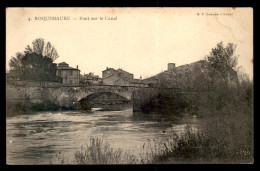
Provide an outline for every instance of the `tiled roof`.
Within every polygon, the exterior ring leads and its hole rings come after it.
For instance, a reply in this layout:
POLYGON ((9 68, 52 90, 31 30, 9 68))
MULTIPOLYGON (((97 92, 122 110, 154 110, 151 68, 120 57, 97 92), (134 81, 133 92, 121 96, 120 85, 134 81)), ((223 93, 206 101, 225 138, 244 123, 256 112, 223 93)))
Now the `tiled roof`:
POLYGON ((65 62, 60 62, 62 63, 58 63, 57 70, 78 70, 80 69, 69 67, 69 65, 65 62))
POLYGON ((112 70, 116 72, 117 73, 125 73, 130 75, 134 75, 130 73, 121 69, 114 70, 116 69, 113 68, 108 68, 102 72, 109 70, 112 70))
POLYGON ((116 72, 118 71, 112 68, 107 68, 107 69, 103 71, 103 72, 107 70, 112 70, 116 72))
POLYGON ((110 77, 114 76, 114 74, 110 75, 107 77, 102 79, 106 79, 110 77))
POLYGON ((67 63, 63 62, 57 64, 60 65, 60 64, 63 65, 69 65, 67 63))
POLYGON ((117 69, 118 72, 126 73, 132 75, 134 75, 130 73, 121 69, 117 69))
POLYGON ((57 65, 57 70, 80 70, 75 68, 70 67, 58 66, 57 65))

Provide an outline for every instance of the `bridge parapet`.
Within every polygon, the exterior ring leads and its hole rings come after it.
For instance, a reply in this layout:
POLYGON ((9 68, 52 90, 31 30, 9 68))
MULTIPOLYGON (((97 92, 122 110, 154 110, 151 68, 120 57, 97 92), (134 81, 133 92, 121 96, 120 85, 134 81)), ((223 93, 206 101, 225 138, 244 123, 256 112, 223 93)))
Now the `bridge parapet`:
POLYGON ((65 87, 70 88, 84 88, 82 87, 91 88, 99 88, 97 87, 104 88, 115 88, 113 89, 122 88, 138 89, 181 89, 179 88, 174 87, 170 88, 154 87, 144 87, 132 86, 128 86, 112 85, 65 85, 49 86, 43 86, 45 85, 41 86, 41 87, 48 88, 67 88, 65 87))

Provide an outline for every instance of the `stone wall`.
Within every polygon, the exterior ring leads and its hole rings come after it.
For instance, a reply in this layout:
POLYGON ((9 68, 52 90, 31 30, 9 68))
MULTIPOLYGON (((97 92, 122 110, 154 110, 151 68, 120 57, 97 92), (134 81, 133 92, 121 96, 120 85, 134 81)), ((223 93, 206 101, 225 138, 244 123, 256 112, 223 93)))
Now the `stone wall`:
POLYGON ((132 100, 132 94, 135 88, 133 87, 111 86, 90 86, 84 87, 79 86, 47 87, 32 87, 18 86, 14 86, 8 85, 6 88, 6 102, 26 101, 26 100, 31 103, 35 103, 38 104, 48 102, 52 103, 59 106, 70 107, 82 99, 92 94, 105 92, 109 92, 120 95, 121 96, 130 101, 132 100))
POLYGON ((7 102, 14 101, 12 102, 19 101, 30 100, 30 102, 35 103, 41 103, 44 99, 43 88, 39 87, 31 87, 19 86, 15 86, 7 85, 6 88, 6 100, 7 102))

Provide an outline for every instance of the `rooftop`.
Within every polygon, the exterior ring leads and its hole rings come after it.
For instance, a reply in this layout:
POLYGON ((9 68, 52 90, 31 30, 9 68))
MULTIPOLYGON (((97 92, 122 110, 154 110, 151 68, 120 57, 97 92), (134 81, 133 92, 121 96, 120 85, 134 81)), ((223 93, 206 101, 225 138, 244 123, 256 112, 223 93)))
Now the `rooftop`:
POLYGON ((120 68, 116 70, 117 69, 112 68, 108 68, 107 66, 106 70, 103 71, 103 72, 107 70, 112 70, 118 73, 125 73, 127 74, 134 75, 120 68))
POLYGON ((78 70, 80 69, 70 67, 62 66, 57 66, 57 70, 78 70))
POLYGON ((80 70, 77 68, 69 67, 69 65, 65 62, 60 62, 62 63, 58 63, 57 70, 80 70))
POLYGON ((119 72, 128 74, 132 75, 134 75, 130 73, 120 68, 116 70, 119 72))
POLYGON ((109 70, 118 71, 113 68, 108 68, 107 66, 106 70, 103 70, 103 72, 107 70, 109 70))
POLYGON ((59 65, 69 65, 67 63, 63 62, 59 63, 57 64, 59 65))

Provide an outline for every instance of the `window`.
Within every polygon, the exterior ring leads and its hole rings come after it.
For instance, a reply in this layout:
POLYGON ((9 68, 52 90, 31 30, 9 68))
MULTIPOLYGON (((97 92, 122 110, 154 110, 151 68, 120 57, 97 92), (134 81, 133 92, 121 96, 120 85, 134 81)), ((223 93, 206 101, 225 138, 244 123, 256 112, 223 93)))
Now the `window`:
POLYGON ((61 70, 58 70, 58 75, 61 76, 61 70))
POLYGON ((72 75, 73 74, 72 70, 69 71, 70 75, 72 75))
POLYGON ((69 83, 72 84, 73 82, 73 80, 69 80, 69 83))

